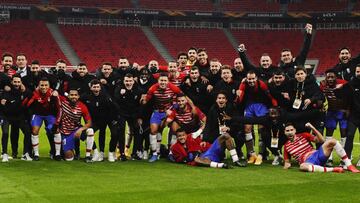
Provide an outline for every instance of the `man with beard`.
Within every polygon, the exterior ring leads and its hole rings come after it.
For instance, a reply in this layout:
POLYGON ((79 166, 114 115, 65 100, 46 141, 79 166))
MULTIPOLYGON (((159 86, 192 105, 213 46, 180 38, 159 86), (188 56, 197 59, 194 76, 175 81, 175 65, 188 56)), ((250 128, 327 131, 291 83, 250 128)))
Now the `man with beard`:
POLYGON ((295 67, 300 65, 304 66, 306 58, 310 48, 311 43, 312 31, 312 25, 310 24, 306 24, 305 29, 305 37, 303 46, 299 54, 296 58, 294 58, 290 49, 283 49, 281 52, 281 56, 280 67, 285 73, 288 78, 294 78, 294 73, 295 67))
POLYGON ((107 62, 104 62, 101 67, 97 72, 97 78, 100 80, 101 84, 104 88, 103 90, 107 92, 110 95, 114 95, 114 91, 115 87, 118 82, 121 82, 120 77, 117 73, 114 72, 111 63, 107 62))
POLYGON ((5 52, 2 56, 2 68, 4 69, 1 71, 9 77, 12 77, 16 72, 15 68, 14 70, 13 67, 13 55, 11 53, 5 52))
POLYGON ((73 88, 77 88, 79 92, 80 96, 90 91, 89 89, 89 85, 90 81, 97 78, 93 75, 91 75, 88 73, 88 69, 86 64, 84 63, 79 63, 75 71, 72 72, 72 79, 70 82, 70 87, 73 88))
POLYGON ((208 78, 209 71, 210 65, 209 61, 208 60, 208 56, 206 50, 207 49, 201 48, 200 47, 197 51, 197 60, 194 66, 197 66, 199 69, 201 77, 202 76, 208 78))
POLYGON ((150 60, 147 66, 147 68, 150 72, 152 74, 160 73, 159 64, 156 60, 150 60))
POLYGON ((247 77, 246 76, 246 72, 244 68, 244 66, 241 59, 240 58, 236 58, 234 61, 234 66, 232 70, 233 79, 236 81, 237 81, 241 82, 243 78, 247 77))
POLYGON ((41 70, 40 63, 38 60, 33 60, 30 66, 29 84, 28 88, 32 91, 33 91, 37 88, 39 83, 41 79, 42 78, 46 77, 49 80, 50 87, 53 87, 55 82, 50 80, 47 76, 49 75, 43 70, 41 70))
POLYGON ((188 58, 186 66, 192 67, 193 66, 194 66, 197 60, 197 49, 194 47, 190 47, 188 50, 188 54, 187 52, 188 58))
POLYGON ((100 154, 94 142, 94 153, 92 161, 103 161, 104 157, 105 139, 106 127, 108 126, 110 130, 111 136, 110 145, 115 147, 109 149, 109 154, 108 158, 110 162, 114 162, 114 153, 116 145, 117 141, 118 131, 118 119, 117 110, 118 108, 106 91, 102 90, 101 82, 96 79, 90 81, 90 92, 86 93, 81 97, 81 101, 86 105, 90 113, 92 120, 92 129, 94 130, 94 134, 99 129, 99 144, 100 154))
POLYGON ((241 60, 243 63, 246 70, 254 70, 257 74, 260 80, 262 80, 266 82, 270 81, 269 80, 273 75, 274 71, 278 69, 278 67, 273 65, 272 62, 271 58, 268 53, 263 53, 260 59, 260 63, 259 61, 260 66, 258 67, 251 63, 246 53, 246 48, 244 44, 240 44, 238 48, 239 53, 241 60))
POLYGON ((60 110, 57 116, 55 124, 52 129, 54 133, 61 133, 64 156, 65 161, 72 161, 74 158, 75 140, 86 140, 86 153, 85 162, 90 163, 92 162, 91 156, 91 152, 93 147, 94 141, 94 132, 91 126, 92 124, 90 115, 86 105, 79 101, 80 96, 77 88, 72 88, 71 86, 67 97, 59 96, 61 104, 60 110), (83 126, 81 123, 81 118, 84 118, 85 123, 83 126))
POLYGON ((32 161, 32 158, 30 157, 31 149, 31 133, 30 126, 28 122, 28 115, 27 111, 22 104, 25 100, 31 98, 31 92, 22 84, 21 77, 18 73, 12 76, 11 85, 11 91, 5 91, 1 97, 1 106, 5 117, 11 126, 11 133, 10 138, 11 136, 12 154, 13 158, 17 158, 18 150, 19 130, 20 128, 24 135, 24 148, 23 146, 24 153, 21 160, 32 161))
MULTIPOLYGON (((326 97, 328 104, 328 110, 326 113, 325 121, 326 135, 326 141, 332 138, 334 130, 335 130, 338 123, 340 127, 340 137, 341 135, 340 143, 343 148, 346 140, 347 122, 347 118, 349 113, 349 107, 346 100, 346 95, 341 87, 347 82, 345 80, 337 79, 334 70, 330 69, 325 72, 325 79, 320 82, 320 89, 326 97)), ((332 167, 332 154, 330 154, 328 161, 326 165, 332 167)))
POLYGON ((129 73, 135 76, 135 69, 134 69, 131 67, 129 62, 127 58, 125 57, 120 57, 118 63, 118 67, 114 69, 114 72, 119 76, 120 80, 123 80, 124 76, 128 73, 129 73))
POLYGON ((290 105, 289 100, 290 100, 287 88, 287 80, 284 72, 280 69, 279 69, 275 71, 273 75, 270 83, 268 83, 269 90, 271 95, 277 100, 278 104, 281 108, 287 109, 290 105))
POLYGON ((158 160, 158 155, 160 152, 160 148, 162 136, 163 125, 163 121, 170 112, 170 110, 175 102, 177 94, 182 93, 180 89, 176 86, 170 83, 167 74, 162 73, 159 78, 157 84, 155 84, 148 90, 146 98, 142 100, 142 103, 145 104, 151 100, 153 100, 154 104, 154 110, 150 120, 150 133, 149 137, 150 141, 150 145, 153 152, 153 154, 149 161, 150 162, 154 162, 158 160))
POLYGON ((58 97, 58 93, 50 88, 50 81, 44 77, 40 79, 37 89, 33 93, 33 95, 26 105, 30 109, 32 114, 32 118, 31 122, 32 130, 31 141, 34 153, 33 160, 39 161, 39 134, 40 128, 43 122, 45 123, 45 127, 51 150, 50 151, 50 156, 55 158, 55 160, 61 160, 60 154, 61 146, 61 134, 53 134, 51 131, 55 123, 56 115, 58 111, 60 105, 58 97))
POLYGON ((138 118, 140 118, 141 109, 140 106, 140 101, 142 93, 140 89, 136 86, 134 76, 131 74, 126 74, 124 78, 123 83, 116 87, 114 94, 114 98, 119 108, 119 133, 117 137, 117 140, 119 144, 120 153, 120 157, 121 161, 126 161, 127 159, 125 155, 125 131, 126 121, 128 124, 130 137, 134 137, 134 144, 132 156, 136 159, 140 159, 140 154, 139 145, 141 144, 141 140, 139 134, 139 129, 138 118))
POLYGON ((66 72, 67 66, 65 61, 61 59, 60 59, 56 61, 56 63, 55 67, 51 69, 49 76, 49 77, 53 77, 56 81, 55 85, 54 86, 54 90, 56 90, 59 94, 60 95, 64 96, 65 92, 68 92, 69 88, 70 81, 72 80, 71 76, 66 74, 66 72))
MULTIPOLYGON (((176 133, 177 129, 181 128, 185 130, 187 134, 191 133, 197 137, 202 133, 205 126, 206 120, 206 116, 202 113, 200 109, 194 105, 191 101, 189 102, 187 98, 184 94, 180 94, 177 98, 177 102, 178 106, 172 109, 170 114, 167 117, 165 125, 168 126, 169 124, 171 135, 176 133)), ((176 136, 172 135, 170 142, 170 146, 176 142, 176 136)))
POLYGON ((212 102, 211 97, 208 90, 209 84, 205 84, 201 81, 198 67, 194 66, 193 66, 190 71, 188 82, 184 82, 180 87, 183 92, 190 98, 195 105, 195 106, 199 107, 202 112, 206 114, 209 110, 212 104, 212 102))
MULTIPOLYGON (((245 80, 240 84, 239 89, 239 97, 238 104, 244 104, 245 107, 244 116, 249 118, 256 117, 260 117, 265 116, 268 112, 269 106, 278 106, 277 102, 270 93, 267 85, 262 81, 258 79, 256 73, 253 71, 249 71, 245 80)), ((260 152, 257 157, 254 151, 250 151, 250 157, 247 163, 254 163, 257 165, 261 165, 263 157, 267 156, 263 150, 262 142, 268 134, 268 130, 259 124, 258 129, 260 135, 259 138, 259 146, 260 152)), ((247 145, 249 149, 252 148, 248 145, 253 145, 252 125, 244 125, 245 139, 247 145)))
POLYGON ((360 171, 352 164, 345 151, 337 140, 332 139, 325 141, 323 137, 319 131, 310 123, 306 123, 306 127, 311 129, 315 133, 316 137, 306 132, 302 133, 297 133, 296 128, 291 123, 285 124, 285 132, 284 132, 288 139, 284 146, 284 169, 288 169, 291 167, 290 158, 292 156, 299 162, 300 166, 300 170, 306 172, 332 172, 343 173, 343 168, 339 167, 330 168, 328 167, 323 167, 327 160, 333 150, 337 153, 344 163, 348 170, 354 173, 359 173, 360 171), (318 150, 314 150, 310 142, 322 143, 318 150))
MULTIPOLYGON (((139 134, 140 138, 139 143, 139 151, 143 153, 144 154, 139 154, 139 157, 141 157, 146 160, 148 159, 149 142, 150 126, 150 120, 152 113, 153 109, 152 106, 153 106, 151 102, 143 106, 142 111, 138 120, 139 128, 139 134)), ((146 96, 146 94, 152 85, 154 85, 156 82, 149 70, 144 68, 140 70, 139 77, 138 85, 140 89, 142 94, 141 97, 143 100, 146 96)))
MULTIPOLYGON (((90 86, 89 88, 90 81, 97 78, 93 75, 90 75, 88 72, 87 65, 84 63, 79 63, 75 71, 72 72, 72 79, 69 84, 69 86, 73 89, 77 89, 80 97, 84 94, 88 93, 90 90, 90 86)), ((79 139, 75 139, 75 159, 79 159, 80 157, 80 141, 79 139)))
MULTIPOLYGON (((358 64, 355 69, 355 77, 344 86, 345 90, 345 94, 348 98, 349 96, 350 106, 350 117, 349 115, 347 134, 346 138, 345 149, 349 157, 351 157, 353 146, 353 142, 356 130, 360 128, 360 116, 359 118, 360 112, 360 64, 358 64)), ((357 166, 360 166, 360 160, 357 162, 357 166)))
POLYGON ((354 73, 356 67, 360 62, 360 54, 356 57, 355 58, 351 58, 351 53, 349 48, 347 47, 342 47, 339 51, 339 56, 338 54, 339 62, 339 63, 335 65, 332 69, 334 69, 335 73, 337 73, 337 77, 344 80, 349 81, 353 78, 355 74, 354 73))
MULTIPOLYGON (((11 65, 12 67, 12 55, 5 53, 2 57, 2 65, 4 70, 3 71, 5 72, 0 72, 0 98, 2 95, 4 90, 6 89, 10 89, 11 83, 11 78, 8 76, 15 74, 15 70, 12 70, 11 65)), ((7 150, 9 134, 9 124, 2 112, 1 107, 0 110, 0 122, 2 133, 2 158, 3 162, 8 162, 9 156, 8 158, 7 150)))
POLYGON ((221 64, 219 60, 215 58, 215 59, 210 60, 210 67, 207 71, 206 77, 203 76, 201 72, 200 67, 199 69, 201 77, 202 82, 210 84, 211 85, 207 87, 209 92, 211 92, 216 84, 221 80, 221 74, 220 70, 221 68, 221 64))

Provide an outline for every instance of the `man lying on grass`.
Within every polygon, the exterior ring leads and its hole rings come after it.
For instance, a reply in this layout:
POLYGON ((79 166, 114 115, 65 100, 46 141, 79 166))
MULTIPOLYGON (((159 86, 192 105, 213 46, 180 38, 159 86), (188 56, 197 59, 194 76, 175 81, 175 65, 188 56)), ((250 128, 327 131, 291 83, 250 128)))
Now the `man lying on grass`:
POLYGON ((172 157, 168 157, 173 161, 179 163, 186 163, 189 165, 200 165, 216 168, 231 168, 228 164, 220 162, 224 156, 224 152, 225 148, 229 150, 234 165, 238 166, 240 165, 238 156, 236 152, 234 144, 233 139, 229 134, 225 132, 215 140, 213 144, 207 142, 203 142, 200 137, 196 137, 191 134, 186 134, 185 130, 179 128, 176 132, 177 142, 171 146, 172 157))
POLYGON ((288 139, 284 146, 284 169, 287 169, 291 167, 290 158, 292 156, 299 162, 301 171, 310 172, 336 172, 341 173, 345 170, 341 167, 333 167, 335 168, 324 167, 333 149, 341 158, 348 170, 354 173, 358 173, 360 172, 355 166, 351 164, 351 160, 347 156, 345 151, 339 142, 333 138, 328 140, 324 142, 324 139, 321 133, 310 123, 306 123, 304 127, 311 129, 316 136, 310 135, 312 134, 306 132, 297 134, 294 125, 290 123, 285 125, 285 132, 284 132, 288 139), (310 143, 310 142, 323 143, 319 149, 316 151, 310 143))

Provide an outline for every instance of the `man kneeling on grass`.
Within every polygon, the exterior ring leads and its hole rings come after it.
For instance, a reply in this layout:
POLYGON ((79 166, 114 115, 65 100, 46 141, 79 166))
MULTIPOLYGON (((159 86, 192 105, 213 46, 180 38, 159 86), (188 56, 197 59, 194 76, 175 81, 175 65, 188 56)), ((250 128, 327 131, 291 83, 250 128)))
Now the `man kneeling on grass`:
POLYGON ((335 168, 324 167, 330 155, 333 150, 339 155, 349 171, 356 173, 360 172, 355 166, 351 164, 351 160, 347 156, 345 151, 339 142, 333 138, 325 141, 321 133, 310 123, 306 123, 305 126, 310 129, 317 136, 314 136, 306 132, 302 133, 296 134, 296 130, 293 124, 289 123, 285 125, 285 134, 288 139, 284 146, 284 169, 287 169, 291 167, 290 158, 292 156, 299 162, 301 171, 310 172, 336 172, 341 173, 345 170, 341 167, 333 167, 335 168), (317 150, 313 149, 311 143, 309 142, 322 143, 321 147, 317 150))
POLYGON ((176 132, 177 142, 171 146, 172 157, 170 158, 173 162, 182 163, 186 163, 189 165, 200 165, 207 166, 215 168, 231 168, 228 164, 220 162, 224 156, 224 152, 225 148, 229 150, 234 165, 239 166, 239 159, 235 149, 234 143, 232 137, 228 133, 224 133, 215 140, 213 144, 207 142, 203 142, 200 137, 193 136, 193 134, 186 134, 185 130, 179 128, 176 132))

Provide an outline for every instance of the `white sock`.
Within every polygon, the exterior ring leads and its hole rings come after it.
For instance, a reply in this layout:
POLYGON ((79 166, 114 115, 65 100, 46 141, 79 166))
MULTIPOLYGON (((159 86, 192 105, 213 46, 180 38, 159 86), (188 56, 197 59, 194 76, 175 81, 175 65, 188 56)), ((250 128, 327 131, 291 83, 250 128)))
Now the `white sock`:
POLYGON ((34 155, 37 156, 39 156, 39 136, 37 135, 31 135, 31 139, 32 145, 34 151, 34 155))
POLYGON ((337 140, 335 147, 334 145, 334 148, 336 152, 341 158, 342 159, 346 166, 348 166, 352 165, 351 160, 348 158, 344 149, 337 140))
POLYGON ((211 162, 210 165, 210 167, 215 168, 222 168, 224 164, 225 163, 211 162))
POLYGON ((333 168, 324 167, 317 165, 309 165, 308 167, 308 171, 311 172, 332 172, 333 170, 333 168))
MULTIPOLYGON (((328 136, 326 136, 325 141, 332 139, 332 137, 328 136)), ((328 160, 332 160, 333 159, 332 155, 332 151, 331 153, 328 160)))
POLYGON ((86 141, 86 157, 90 156, 91 155, 91 151, 94 143, 94 137, 93 135, 91 136, 87 136, 86 141))
POLYGON ((344 148, 346 141, 346 137, 342 137, 340 140, 340 143, 343 148, 344 148))
POLYGON ((229 151, 233 161, 234 162, 240 161, 239 160, 237 153, 235 149, 233 149, 229 151))
POLYGON ((55 151, 55 153, 56 156, 60 155, 61 147, 61 137, 60 133, 56 133, 58 134, 54 134, 55 151))
POLYGON ((159 155, 160 154, 160 150, 162 138, 162 134, 161 133, 157 133, 156 139, 157 139, 156 147, 156 151, 159 155))
POLYGON ((156 147, 157 143, 156 135, 150 134, 149 133, 150 147, 153 152, 153 154, 154 152, 156 156, 157 155, 156 151, 156 147))

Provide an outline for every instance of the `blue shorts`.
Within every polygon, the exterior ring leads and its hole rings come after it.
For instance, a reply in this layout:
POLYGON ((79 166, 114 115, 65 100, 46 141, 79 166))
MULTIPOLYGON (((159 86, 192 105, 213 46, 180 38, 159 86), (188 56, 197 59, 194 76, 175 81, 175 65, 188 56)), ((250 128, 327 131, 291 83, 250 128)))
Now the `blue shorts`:
POLYGON ((200 155, 201 158, 205 158, 209 159, 214 162, 220 162, 222 160, 223 154, 223 150, 218 140, 219 139, 216 139, 209 149, 205 152, 200 155))
POLYGON ((249 118, 265 116, 268 112, 268 108, 263 104, 261 103, 251 103, 245 107, 244 116, 249 118))
POLYGON ((51 115, 46 116, 34 115, 33 114, 31 122, 31 126, 37 126, 41 127, 43 120, 45 123, 45 128, 47 133, 49 133, 51 130, 56 121, 56 120, 55 116, 51 115))
POLYGON ((328 159, 329 158, 324 155, 323 148, 321 147, 317 150, 305 160, 305 163, 310 163, 314 165, 324 166, 326 163, 328 159))
POLYGON ((150 124, 156 124, 160 125, 162 121, 162 120, 166 118, 166 112, 162 112, 154 111, 151 116, 150 120, 150 124))
MULTIPOLYGON (((79 139, 75 137, 75 132, 80 128, 76 128, 72 133, 68 135, 64 134, 62 134, 62 140, 63 150, 64 152, 68 151, 76 149, 75 148, 75 139, 79 139)), ((81 135, 80 138, 80 140, 85 140, 86 138, 86 131, 84 130, 81 135)))
POLYGON ((325 127, 329 129, 336 129, 337 123, 339 123, 340 129, 346 129, 347 127, 347 120, 345 116, 345 113, 341 111, 328 111, 326 115, 325 122, 325 127))

